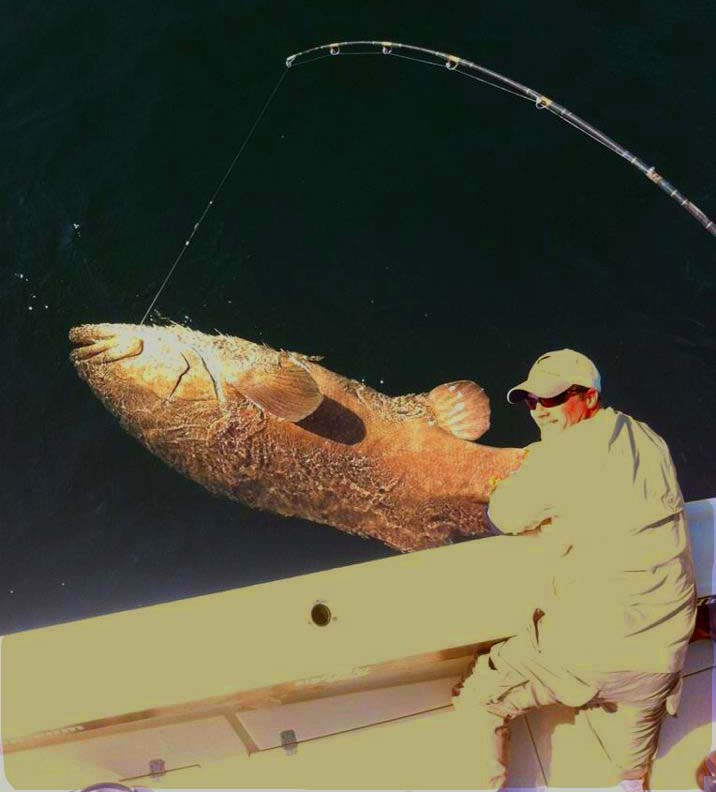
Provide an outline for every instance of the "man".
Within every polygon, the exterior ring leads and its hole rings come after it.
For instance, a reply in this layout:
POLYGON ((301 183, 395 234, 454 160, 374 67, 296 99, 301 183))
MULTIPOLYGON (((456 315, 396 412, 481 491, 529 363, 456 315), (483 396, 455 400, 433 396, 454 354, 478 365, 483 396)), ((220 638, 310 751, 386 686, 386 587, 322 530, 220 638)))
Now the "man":
POLYGON ((674 713, 680 691, 680 674, 695 618, 695 585, 683 500, 666 443, 645 424, 601 404, 601 377, 591 360, 576 351, 565 349, 544 354, 533 365, 526 380, 508 391, 508 403, 524 403, 541 432, 541 441, 528 446, 522 467, 495 487, 488 509, 489 519, 501 534, 533 534, 547 546, 555 565, 542 601, 530 604, 526 630, 477 658, 475 668, 452 701, 479 745, 487 749, 485 761, 480 763, 486 788, 500 788, 506 777, 508 721, 528 710, 557 702, 581 708, 619 775, 623 790, 642 790, 656 747, 660 722, 666 710, 674 713))

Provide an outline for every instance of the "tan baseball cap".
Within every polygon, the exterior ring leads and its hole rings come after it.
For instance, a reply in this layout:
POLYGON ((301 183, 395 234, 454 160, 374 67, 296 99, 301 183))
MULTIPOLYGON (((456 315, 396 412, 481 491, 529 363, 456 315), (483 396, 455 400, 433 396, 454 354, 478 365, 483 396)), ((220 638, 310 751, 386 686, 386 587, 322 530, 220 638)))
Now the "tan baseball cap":
POLYGON ((560 394, 572 385, 580 385, 601 391, 601 378, 596 366, 587 356, 570 349, 562 349, 543 354, 533 365, 526 380, 511 389, 507 394, 507 402, 514 403, 521 401, 529 392, 541 397, 551 397, 560 394))

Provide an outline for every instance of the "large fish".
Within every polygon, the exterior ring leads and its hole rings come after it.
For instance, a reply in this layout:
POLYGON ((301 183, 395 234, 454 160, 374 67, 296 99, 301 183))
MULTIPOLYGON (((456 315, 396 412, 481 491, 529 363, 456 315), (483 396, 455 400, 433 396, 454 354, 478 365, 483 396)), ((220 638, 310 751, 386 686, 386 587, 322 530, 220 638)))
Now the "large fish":
POLYGON ((165 462, 211 491, 254 507, 289 516, 296 516, 376 539, 403 552, 432 547, 463 537, 486 533, 484 513, 490 477, 507 475, 521 463, 522 450, 481 446, 472 442, 489 428, 489 401, 482 388, 469 380, 442 385, 427 394, 390 397, 320 366, 317 358, 281 351, 235 337, 203 334, 178 325, 144 326, 125 324, 84 325, 70 330, 71 358, 79 374, 126 429, 165 462))

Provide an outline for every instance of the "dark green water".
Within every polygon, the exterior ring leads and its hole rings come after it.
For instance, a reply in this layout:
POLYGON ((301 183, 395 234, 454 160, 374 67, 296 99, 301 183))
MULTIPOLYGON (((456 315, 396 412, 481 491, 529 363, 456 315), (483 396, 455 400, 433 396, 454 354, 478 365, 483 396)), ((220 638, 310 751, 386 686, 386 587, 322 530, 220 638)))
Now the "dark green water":
MULTIPOLYGON (((68 361, 68 328, 84 322, 138 322, 280 74, 287 54, 336 39, 387 38, 461 54, 554 97, 657 167, 712 218, 716 213, 714 182, 713 5, 660 3, 598 5, 514 3, 483 5, 212 2, 199 3, 5 2, 0 7, 0 241, 3 363, 0 634, 392 555, 384 546, 323 527, 262 514, 216 499, 164 466, 124 433, 75 375, 68 361)), ((325 357, 327 366, 392 394, 423 391, 449 379, 474 378, 493 396, 493 426, 484 441, 496 445, 526 444, 537 438, 528 416, 505 405, 504 394, 545 350, 569 346, 589 354, 601 369, 608 402, 653 426, 670 444, 687 500, 716 496, 716 327, 714 238, 620 158, 525 102, 443 70, 389 58, 339 57, 292 69, 156 307, 162 315, 201 330, 222 332, 325 357)))

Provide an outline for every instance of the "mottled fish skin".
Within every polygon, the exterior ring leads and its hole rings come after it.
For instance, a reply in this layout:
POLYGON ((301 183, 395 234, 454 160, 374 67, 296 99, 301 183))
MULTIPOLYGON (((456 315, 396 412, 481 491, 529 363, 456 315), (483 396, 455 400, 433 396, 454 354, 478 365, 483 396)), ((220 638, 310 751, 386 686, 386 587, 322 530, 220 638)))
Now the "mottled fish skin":
POLYGON ((72 328, 69 336, 75 347, 70 356, 79 374, 126 430, 169 465, 215 493, 270 512, 303 518, 383 542, 403 552, 435 547, 460 537, 486 534, 484 515, 489 478, 506 476, 521 463, 522 450, 493 448, 460 439, 439 425, 439 408, 432 408, 429 394, 391 397, 328 370, 307 355, 280 351, 236 337, 204 334, 178 325, 144 326, 125 324, 96 324, 72 328))

